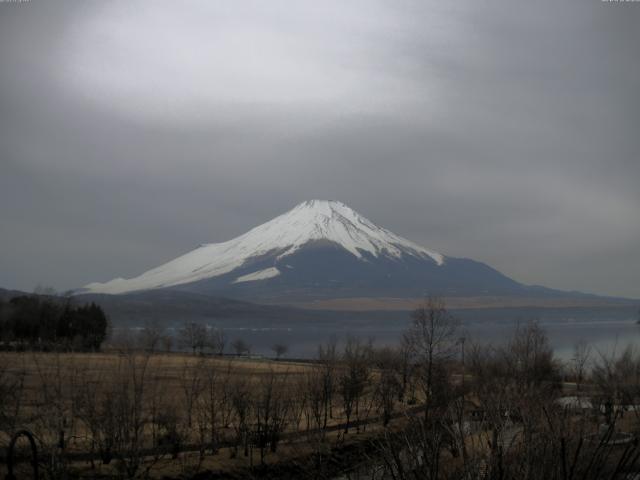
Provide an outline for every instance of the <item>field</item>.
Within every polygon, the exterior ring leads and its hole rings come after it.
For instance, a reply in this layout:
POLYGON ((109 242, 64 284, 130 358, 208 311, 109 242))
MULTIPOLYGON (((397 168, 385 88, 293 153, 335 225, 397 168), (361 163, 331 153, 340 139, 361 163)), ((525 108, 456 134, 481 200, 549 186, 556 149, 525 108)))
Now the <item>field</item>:
MULTIPOLYGON (((0 444, 7 445, 13 432, 26 429, 35 439, 41 477, 49 479, 86 478, 184 478, 387 479, 469 479, 484 471, 487 478, 571 478, 562 472, 575 471, 574 477, 592 480, 601 478, 626 479, 640 473, 640 354, 630 348, 613 357, 590 358, 589 345, 579 345, 571 362, 563 365, 555 359, 544 330, 534 323, 521 327, 503 347, 467 345, 464 360, 458 362, 455 324, 432 309, 418 314, 403 346, 379 349, 351 337, 340 352, 331 343, 321 347, 314 362, 279 361, 246 357, 152 353, 138 349, 92 353, 0 352, 0 444)), ((17 442, 18 478, 30 478, 26 437, 17 442)), ((0 476, 8 475, 9 455, 5 453, 0 476)))
MULTIPOLYGON (((219 472, 246 472, 254 465, 294 462, 304 464, 317 447, 329 451, 338 444, 342 451, 348 451, 347 445, 361 442, 381 426, 380 408, 368 384, 346 404, 327 397, 327 381, 335 381, 336 367, 331 364, 328 378, 327 365, 231 357, 198 356, 182 354, 146 354, 141 352, 108 353, 0 353, 4 432, 26 428, 37 437, 41 455, 61 463, 49 465, 51 475, 62 469, 82 475, 123 476, 178 477, 204 470, 219 472)), ((380 374, 371 369, 367 374, 372 378, 380 374)), ((2 444, 9 443, 7 433, 3 433, 2 444)))

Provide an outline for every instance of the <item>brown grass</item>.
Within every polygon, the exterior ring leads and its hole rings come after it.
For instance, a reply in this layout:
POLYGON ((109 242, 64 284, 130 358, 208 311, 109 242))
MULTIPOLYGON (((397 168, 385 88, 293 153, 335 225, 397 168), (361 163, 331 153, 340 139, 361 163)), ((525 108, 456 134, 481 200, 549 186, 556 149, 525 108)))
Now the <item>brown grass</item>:
MULTIPOLYGON (((70 456, 89 453, 89 430, 83 422, 73 418, 73 395, 87 385, 93 385, 97 396, 115 386, 124 378, 144 371, 144 380, 146 392, 144 410, 150 410, 158 398, 165 408, 176 413, 184 424, 185 408, 185 380, 199 368, 214 370, 221 376, 227 375, 229 382, 245 382, 250 393, 259 391, 263 380, 275 376, 287 396, 298 400, 306 374, 320 367, 312 363, 305 363, 231 357, 207 357, 184 354, 102 353, 14 353, 2 352, 0 356, 2 375, 22 378, 21 405, 17 426, 33 431, 50 451, 54 451, 57 440, 57 424, 63 416, 66 441, 66 451, 70 456)), ((242 450, 234 457, 232 448, 224 446, 224 442, 233 440, 235 433, 232 427, 221 428, 222 449, 215 455, 207 454, 203 460, 191 445, 197 445, 197 434, 191 430, 185 440, 185 450, 176 460, 165 454, 155 465, 152 476, 179 476, 196 470, 207 469, 226 472, 246 468, 250 463, 259 464, 259 453, 254 450, 253 459, 243 456, 242 450)), ((265 461, 270 464, 302 455, 309 455, 313 449, 313 432, 307 431, 308 426, 303 414, 299 424, 289 423, 284 433, 287 437, 276 453, 269 453, 265 461)), ((333 417, 328 422, 329 431, 325 437, 327 445, 346 441, 341 427, 346 417, 339 407, 340 401, 337 392, 334 400, 333 417)), ((95 462, 72 460, 73 471, 115 476, 115 465, 101 465, 97 458, 95 462)), ((381 426, 371 425, 361 429, 362 433, 355 435, 356 427, 348 438, 361 440, 366 437, 364 431, 374 432, 381 426)), ((145 428, 145 444, 150 448, 153 444, 149 428, 145 428)), ((8 435, 0 433, 0 444, 8 444, 8 435)), ((377 415, 374 408, 370 407, 367 413, 371 419, 377 415)), ((368 391, 366 400, 372 406, 372 392, 368 391)), ((0 477, 4 477, 4 468, 0 468, 0 477)), ((96 404, 102 399, 95 398, 96 404)))

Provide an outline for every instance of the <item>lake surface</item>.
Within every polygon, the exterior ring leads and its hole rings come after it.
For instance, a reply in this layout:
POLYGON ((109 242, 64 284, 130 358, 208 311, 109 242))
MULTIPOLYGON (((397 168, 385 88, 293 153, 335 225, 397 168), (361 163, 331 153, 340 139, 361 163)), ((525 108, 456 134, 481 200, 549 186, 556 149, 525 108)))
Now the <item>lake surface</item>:
MULTIPOLYGON (((325 343, 335 336, 341 342, 350 335, 365 339, 372 338, 375 345, 398 345, 407 326, 392 325, 388 327, 356 328, 328 326, 318 327, 309 326, 274 328, 225 328, 226 335, 230 341, 236 338, 242 338, 252 346, 252 353, 272 356, 271 346, 277 343, 286 344, 289 348, 288 357, 303 358, 310 358, 316 355, 318 344, 325 343)), ((630 344, 640 347, 640 325, 636 324, 634 319, 626 320, 554 322, 537 322, 546 331, 557 357, 563 360, 571 359, 575 343, 583 339, 590 344, 594 354, 600 353, 609 354, 615 351, 619 352, 630 344)), ((463 323, 460 328, 460 335, 473 342, 498 344, 506 342, 514 333, 518 323, 515 319, 513 322, 487 323, 463 323)))
MULTIPOLYGON (((590 344, 595 355, 622 351, 629 344, 640 347, 640 325, 636 324, 638 317, 638 307, 629 306, 622 308, 517 308, 451 310, 452 315, 460 322, 459 336, 466 338, 468 342, 499 344, 504 343, 512 336, 518 325, 534 320, 546 331, 557 357, 563 360, 571 359, 574 346, 578 341, 584 340, 590 344)), ((398 344, 410 323, 409 312, 379 312, 328 312, 314 321, 271 320, 267 322, 253 319, 235 319, 205 318, 198 320, 211 327, 224 329, 227 339, 227 346, 240 337, 250 344, 252 354, 273 356, 271 348, 274 344, 284 344, 288 346, 287 358, 314 358, 319 344, 327 343, 334 336, 340 344, 350 335, 365 339, 371 338, 376 346, 392 346, 398 344)), ((170 326, 170 332, 176 333, 181 324, 177 322, 170 326)), ((226 347, 229 354, 232 348, 226 347)))

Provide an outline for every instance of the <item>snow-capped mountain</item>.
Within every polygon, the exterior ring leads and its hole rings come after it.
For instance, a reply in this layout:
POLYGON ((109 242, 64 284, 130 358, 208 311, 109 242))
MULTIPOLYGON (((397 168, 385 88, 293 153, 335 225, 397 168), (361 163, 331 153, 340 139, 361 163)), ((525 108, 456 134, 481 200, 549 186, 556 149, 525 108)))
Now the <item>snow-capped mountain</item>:
POLYGON ((92 283, 84 287, 80 292, 116 294, 158 289, 170 289, 262 299, 319 298, 353 296, 410 296, 430 294, 464 295, 516 293, 522 286, 484 264, 470 260, 448 257, 418 245, 375 224, 341 202, 335 201, 311 200, 298 205, 291 210, 227 242, 204 245, 165 264, 130 279, 118 278, 105 283, 92 283))

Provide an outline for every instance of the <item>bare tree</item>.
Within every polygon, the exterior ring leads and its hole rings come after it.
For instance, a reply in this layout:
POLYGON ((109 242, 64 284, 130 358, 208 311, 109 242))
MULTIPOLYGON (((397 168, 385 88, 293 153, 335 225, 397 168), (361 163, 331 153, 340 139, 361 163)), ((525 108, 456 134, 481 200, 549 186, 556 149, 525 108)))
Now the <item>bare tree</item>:
POLYGON ((434 386, 438 366, 454 357, 456 350, 455 343, 456 339, 457 321, 448 313, 444 300, 434 297, 427 298, 424 304, 412 313, 412 322, 408 331, 405 335, 405 341, 416 365, 419 382, 423 391, 425 406, 425 420, 428 420, 430 410, 435 393, 434 386))
POLYGON ((73 388, 74 396, 73 405, 78 419, 82 421, 89 435, 91 451, 97 451, 104 464, 110 464, 115 458, 117 470, 123 478, 133 478, 139 475, 145 476, 161 456, 161 452, 150 456, 146 450, 145 433, 146 427, 151 426, 151 435, 155 442, 157 435, 156 428, 161 422, 162 413, 156 401, 161 398, 157 378, 152 379, 149 368, 150 355, 132 351, 122 352, 113 368, 108 382, 104 381, 99 372, 84 372, 80 382, 73 388))
POLYGON ((518 326, 512 337, 505 346, 495 348, 490 346, 481 347, 472 345, 469 357, 473 398, 478 399, 483 421, 488 435, 487 443, 490 447, 488 463, 495 468, 502 465, 505 449, 511 446, 518 439, 520 459, 525 465, 531 465, 537 455, 536 448, 540 447, 536 440, 542 435, 547 435, 548 414, 556 409, 555 400, 557 396, 556 382, 558 378, 558 369, 545 331, 534 321, 518 326))
POLYGON ((223 355, 227 340, 223 330, 218 328, 208 328, 206 338, 206 345, 207 349, 211 350, 215 355, 221 356, 223 355))
POLYGON ((251 425, 252 408, 253 404, 249 387, 244 379, 236 377, 231 385, 230 394, 230 398, 233 409, 233 427, 235 431, 235 439, 232 456, 236 456, 240 446, 243 447, 245 457, 249 456, 251 425))
POLYGON ((279 343, 272 345, 271 349, 274 353, 276 357, 276 360, 280 360, 280 358, 284 356, 288 351, 288 346, 285 344, 279 343))
MULTIPOLYGON (((414 370, 414 366, 412 362, 412 348, 408 341, 409 336, 405 335, 402 338, 399 346, 396 351, 396 361, 393 365, 399 378, 398 401, 404 402, 409 388, 415 389, 415 382, 410 381, 414 370)), ((415 395, 415 392, 409 392, 412 400, 415 395)))
POLYGON ((237 355, 241 356, 242 355, 248 355, 250 351, 250 345, 241 338, 238 338, 232 342, 231 346, 237 355))
POLYGON ((321 367, 323 386, 324 391, 322 396, 324 403, 324 419, 323 424, 325 429, 329 418, 333 418, 333 399, 336 388, 336 372, 338 359, 337 348, 337 340, 335 336, 332 336, 325 345, 319 345, 318 350, 318 362, 321 367))
POLYGON ((286 394, 286 386, 287 374, 278 374, 271 369, 267 374, 261 376, 259 384, 253 397, 253 411, 255 420, 253 436, 260 452, 261 463, 264 463, 266 449, 269 445, 271 451, 275 453, 282 433, 286 425, 291 400, 286 394))
POLYGON ((220 440, 220 431, 225 425, 228 400, 228 385, 231 371, 228 365, 226 370, 220 370, 216 361, 208 361, 204 369, 202 392, 198 406, 198 416, 201 433, 201 443, 203 448, 208 447, 212 453, 216 453, 220 440))
POLYGON ((185 322, 185 323, 178 333, 180 345, 184 348, 190 349, 194 355, 198 352, 202 353, 203 350, 206 345, 207 331, 205 326, 192 322, 185 322))
POLYGON ((576 383, 576 390, 580 391, 581 385, 584 379, 585 374, 588 368, 588 364, 590 360, 591 352, 591 347, 585 340, 577 341, 574 346, 573 355, 570 362, 570 368, 576 383))
MULTIPOLYGON (((309 395, 307 387, 307 377, 306 372, 302 372, 298 375, 294 375, 292 384, 289 390, 292 397, 292 401, 290 407, 290 419, 289 424, 292 430, 292 431, 299 432, 303 423, 302 421, 303 417, 308 418, 307 412, 309 408, 309 395)), ((307 432, 309 427, 310 422, 307 422, 307 432)), ((316 369, 309 369, 309 371, 316 371, 316 369)))
POLYGON ((14 357, 4 354, 0 354, 0 432, 3 432, 9 436, 14 433, 23 409, 23 397, 26 373, 26 369, 24 365, 18 363, 14 357))
POLYGON ((386 429, 379 438, 373 441, 377 449, 377 455, 382 461, 383 475, 375 478, 391 478, 395 480, 438 480, 442 478, 472 478, 470 477, 458 477, 451 475, 441 476, 443 470, 441 457, 445 446, 443 430, 437 427, 437 421, 428 427, 414 417, 409 419, 408 424, 405 428, 397 432, 391 429, 386 429))
POLYGON ((306 429, 308 433, 310 430, 318 431, 323 437, 326 426, 326 420, 325 415, 327 402, 326 397, 327 391, 325 387, 325 382, 324 373, 321 369, 313 368, 306 372, 304 378, 304 387, 303 392, 305 401, 306 429))
POLYGON ((506 349, 502 350, 502 354, 505 360, 505 365, 509 367, 509 375, 520 392, 539 386, 542 382, 557 378, 558 366, 554 358, 553 351, 546 333, 536 321, 530 321, 524 324, 518 324, 515 332, 506 349))
POLYGON ((118 446, 117 453, 120 467, 127 478, 134 478, 143 464, 145 458, 144 447, 144 429, 147 419, 144 413, 144 409, 147 393, 147 379, 150 356, 146 355, 140 355, 132 352, 124 358, 125 362, 121 371, 119 381, 116 385, 116 395, 113 407, 115 417, 118 446))
POLYGON ((379 373, 376 378, 374 395, 378 410, 382 413, 383 421, 383 426, 387 427, 393 414, 396 402, 401 393, 402 385, 398 377, 398 365, 402 362, 399 350, 395 350, 388 348, 384 348, 375 352, 375 365, 379 373))
POLYGON ((205 363, 204 358, 199 358, 193 363, 188 359, 184 359, 181 374, 178 379, 184 402, 183 407, 186 414, 186 427, 190 430, 192 426, 194 409, 203 390, 205 363))
POLYGON ((346 418, 344 433, 348 433, 352 414, 355 414, 358 425, 358 431, 360 430, 359 421, 361 401, 371 373, 370 367, 371 351, 371 343, 365 344, 355 337, 348 337, 343 356, 343 364, 340 371, 338 380, 343 403, 343 407, 346 418))
POLYGON ((154 319, 146 322, 139 335, 140 343, 141 348, 152 353, 154 353, 160 346, 163 338, 166 334, 166 329, 159 320, 154 319))
POLYGON ((633 345, 629 345, 618 355, 615 350, 610 353, 599 352, 599 357, 594 362, 592 373, 594 383, 598 386, 600 402, 604 408, 607 424, 614 424, 616 410, 621 411, 621 405, 634 405, 632 408, 638 420, 640 417, 640 410, 635 406, 640 395, 640 355, 633 345))
MULTIPOLYGON (((73 392, 73 406, 75 414, 83 425, 89 436, 89 450, 91 454, 97 453, 103 464, 107 465, 111 462, 118 447, 119 441, 115 409, 117 394, 115 384, 121 379, 116 377, 113 382, 102 382, 99 375, 89 370, 81 371, 81 376, 78 386, 73 392)), ((96 469, 95 462, 91 460, 92 468, 96 469)))
POLYGON ((73 357, 65 356, 57 352, 52 354, 33 354, 32 359, 36 368, 38 381, 35 399, 35 414, 32 423, 34 432, 40 440, 40 445, 48 459, 46 469, 49 476, 54 477, 63 476, 68 473, 66 458, 68 439, 74 428, 74 423, 77 419, 73 412, 72 405, 68 400, 71 392, 75 390, 78 378, 78 371, 75 367, 73 357))
POLYGON ((174 340, 173 336, 169 334, 166 334, 162 336, 161 341, 161 345, 165 353, 170 353, 173 349, 174 340))

